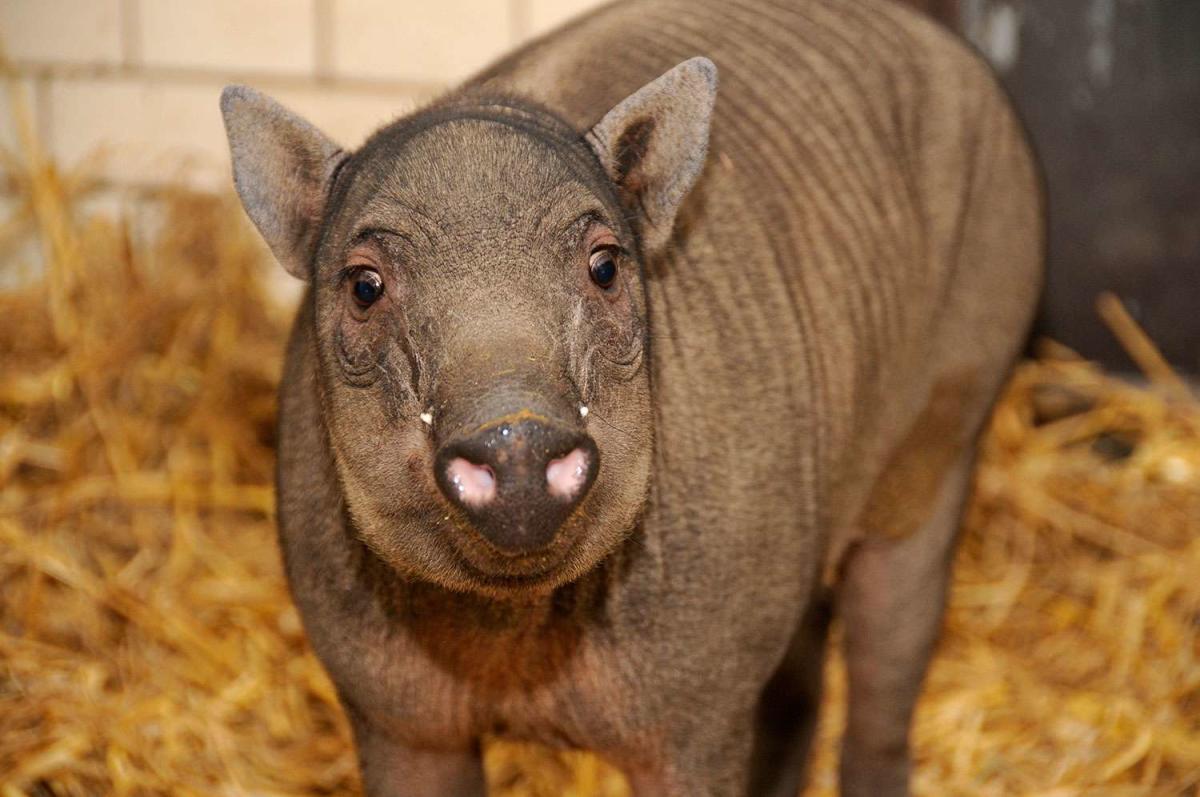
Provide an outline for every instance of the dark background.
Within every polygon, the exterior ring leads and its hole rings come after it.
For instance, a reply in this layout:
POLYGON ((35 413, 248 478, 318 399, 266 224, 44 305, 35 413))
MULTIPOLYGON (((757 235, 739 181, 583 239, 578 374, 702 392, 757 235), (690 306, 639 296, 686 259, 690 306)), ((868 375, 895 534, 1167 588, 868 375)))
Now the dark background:
POLYGON ((1037 149, 1047 183, 1049 208, 1049 280, 1036 330, 1116 369, 1132 370, 1133 365, 1095 312, 1095 298, 1105 290, 1116 293, 1174 366, 1193 375, 1200 375, 1200 0, 908 0, 965 35, 992 62, 1015 101, 1037 149))

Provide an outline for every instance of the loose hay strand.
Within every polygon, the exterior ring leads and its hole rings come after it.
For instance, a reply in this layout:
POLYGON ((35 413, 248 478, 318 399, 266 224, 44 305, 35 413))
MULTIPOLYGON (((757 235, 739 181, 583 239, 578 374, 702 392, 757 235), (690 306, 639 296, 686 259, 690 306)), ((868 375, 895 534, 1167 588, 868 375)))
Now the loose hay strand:
MULTIPOLYGON (((79 217, 69 185, 33 144, 16 179, 22 201, 4 235, 36 235, 43 244, 45 269, 0 295, 0 795, 350 795, 358 792, 354 755, 332 686, 309 650, 282 578, 274 542, 272 489, 274 394, 286 324, 264 288, 265 254, 231 199, 170 192, 150 203, 158 231, 144 239, 131 235, 129 221, 79 217)), ((946 631, 914 724, 915 790, 920 795, 1195 795, 1200 777, 1200 550, 1200 408, 1183 383, 1143 356, 1157 389, 1135 387, 1061 354, 1019 366, 986 435, 956 571, 946 631)), ((624 795, 624 780, 593 757, 496 742, 488 746, 487 765, 494 792, 508 797, 624 795)), ((834 754, 846 684, 834 655, 808 795, 834 794, 834 754)))
POLYGON ((1144 374, 1153 382, 1177 397, 1186 397, 1190 395, 1189 387, 1174 371, 1150 338, 1133 318, 1118 297, 1109 291, 1099 295, 1096 310, 1144 374))

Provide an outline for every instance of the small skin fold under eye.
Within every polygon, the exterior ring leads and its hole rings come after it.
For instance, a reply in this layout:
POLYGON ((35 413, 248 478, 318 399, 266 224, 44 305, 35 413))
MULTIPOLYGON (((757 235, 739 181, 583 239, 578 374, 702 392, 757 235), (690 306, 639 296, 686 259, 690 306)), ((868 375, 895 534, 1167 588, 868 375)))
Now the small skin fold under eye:
POLYGON ((589 260, 589 273, 592 280, 598 287, 607 290, 612 288, 616 281, 618 269, 614 253, 611 248, 606 247, 593 252, 589 260))
POLYGON ((370 306, 382 296, 384 289, 383 281, 378 272, 373 269, 364 267, 355 270, 351 276, 351 293, 356 303, 364 309, 370 306))

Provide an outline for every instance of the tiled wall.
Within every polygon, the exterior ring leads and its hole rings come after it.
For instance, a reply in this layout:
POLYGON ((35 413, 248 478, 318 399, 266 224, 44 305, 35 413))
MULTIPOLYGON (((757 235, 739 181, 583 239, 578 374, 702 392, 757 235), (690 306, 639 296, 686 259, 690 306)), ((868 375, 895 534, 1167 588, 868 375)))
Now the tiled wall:
MULTIPOLYGON (((376 127, 524 41, 603 0, 0 0, 0 43, 26 103, 39 140, 65 169, 83 164, 113 187, 150 187, 181 177, 205 187, 227 184, 228 165, 218 107, 219 90, 229 82, 244 82, 261 88, 304 115, 345 145, 354 146, 376 127)), ((17 149, 16 118, 6 99, 0 100, 0 148, 17 149)))

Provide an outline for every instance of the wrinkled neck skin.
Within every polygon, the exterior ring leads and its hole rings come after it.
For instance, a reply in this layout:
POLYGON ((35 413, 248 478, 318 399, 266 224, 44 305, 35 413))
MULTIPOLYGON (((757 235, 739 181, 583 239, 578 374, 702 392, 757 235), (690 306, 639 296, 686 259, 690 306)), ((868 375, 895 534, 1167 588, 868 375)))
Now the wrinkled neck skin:
MULTIPOLYGON (((622 590, 622 577, 640 544, 631 538, 593 569, 576 580, 546 592, 500 597, 453 591, 424 580, 386 573, 386 588, 394 598, 392 616, 404 626, 412 638, 441 667, 469 681, 481 682, 501 691, 513 687, 515 681, 532 685, 553 679, 576 652, 584 634, 594 637, 610 624, 610 599, 622 590), (500 664, 499 671, 491 662, 500 664)), ((375 558, 377 565, 388 567, 375 558)))

